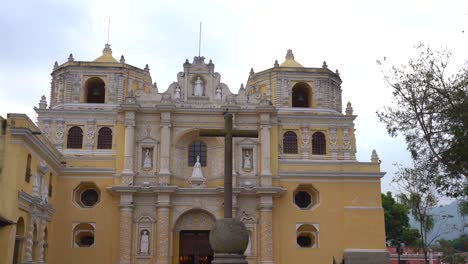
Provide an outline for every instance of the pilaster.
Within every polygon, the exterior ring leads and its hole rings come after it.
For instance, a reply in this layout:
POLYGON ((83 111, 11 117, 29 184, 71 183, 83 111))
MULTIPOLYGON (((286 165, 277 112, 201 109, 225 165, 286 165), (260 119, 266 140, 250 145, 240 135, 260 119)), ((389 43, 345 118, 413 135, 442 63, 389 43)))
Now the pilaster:
POLYGON ((157 247, 156 252, 157 250, 157 255, 156 264, 170 264, 169 257, 169 245, 170 241, 169 236, 169 229, 170 201, 170 194, 158 194, 157 211, 157 247))
POLYGON ((119 264, 131 264, 131 253, 132 231, 133 207, 133 194, 122 193, 120 199, 120 231, 119 240, 120 238, 119 245, 119 264))
POLYGON ((260 259, 259 263, 264 264, 274 264, 273 257, 273 218, 272 214, 273 204, 273 200, 272 196, 262 196, 260 200, 259 210, 260 220, 260 259))
POLYGON ((270 165, 271 154, 270 153, 270 127, 271 129, 270 120, 270 113, 261 113, 260 116, 261 138, 261 168, 262 166, 261 173, 261 186, 271 186, 271 177, 272 175, 270 165))
POLYGON ((168 185, 169 183, 170 172, 169 167, 170 153, 171 131, 171 112, 161 112, 161 131, 160 136, 161 136, 160 140, 161 144, 160 166, 159 175, 159 185, 168 185))
POLYGON ((134 164, 133 156, 134 158, 135 126, 135 111, 126 111, 125 114, 125 138, 124 161, 124 169, 122 173, 123 182, 126 184, 133 184, 134 168, 134 164))

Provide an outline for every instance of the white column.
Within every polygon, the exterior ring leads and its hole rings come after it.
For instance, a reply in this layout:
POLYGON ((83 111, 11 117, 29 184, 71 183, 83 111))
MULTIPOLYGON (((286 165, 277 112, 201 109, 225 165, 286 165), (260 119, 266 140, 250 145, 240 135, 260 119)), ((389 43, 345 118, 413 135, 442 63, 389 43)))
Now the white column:
POLYGON ((171 128, 171 112, 162 112, 161 115, 161 122, 160 145, 160 152, 161 150, 160 158, 159 183, 162 185, 169 185, 170 168, 169 170, 170 153, 171 133, 170 127, 171 128))
POLYGON ((170 194, 158 194, 157 215, 157 240, 156 244, 157 260, 156 264, 166 264, 170 263, 169 256, 169 245, 170 241, 169 237, 170 231, 169 221, 170 209, 170 194))
POLYGON ((34 223, 34 219, 32 215, 30 215, 30 216, 27 233, 26 235, 25 250, 25 254, 24 258, 23 263, 30 263, 34 260, 32 260, 33 250, 33 243, 34 223))
POLYGON ((38 262, 40 263, 44 262, 44 245, 46 241, 45 240, 45 231, 47 223, 46 219, 41 219, 39 228, 40 232, 39 240, 38 245, 38 262))
POLYGON ((124 183, 129 184, 133 183, 134 170, 133 159, 134 155, 135 127, 135 112, 125 112, 125 132, 124 165, 124 169, 122 175, 124 183))
POLYGON ((261 125, 261 167, 262 167, 261 172, 261 186, 271 186, 271 177, 272 175, 270 167, 270 158, 271 160, 270 151, 270 129, 271 125, 269 123, 270 115, 267 113, 262 113, 260 117, 261 125))
POLYGON ((274 264, 273 257, 273 217, 272 213, 273 205, 273 200, 271 196, 262 196, 259 207, 260 215, 260 264, 274 264))
POLYGON ((132 229, 133 207, 133 198, 132 194, 121 194, 120 201, 120 223, 119 246, 119 264, 131 264, 131 256, 132 234, 132 229))

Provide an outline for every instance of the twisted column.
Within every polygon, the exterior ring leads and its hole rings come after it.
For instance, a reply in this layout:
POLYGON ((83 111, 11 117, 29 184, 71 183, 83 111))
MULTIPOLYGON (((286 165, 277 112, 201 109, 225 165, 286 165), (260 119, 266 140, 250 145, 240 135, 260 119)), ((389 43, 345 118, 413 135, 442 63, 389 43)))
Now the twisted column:
POLYGON ((38 245, 38 262, 44 262, 44 246, 46 241, 45 240, 45 231, 47 224, 47 223, 46 219, 41 219, 40 224, 40 235, 38 245))
POLYGON ((34 224, 34 220, 32 216, 31 216, 29 221, 27 233, 26 237, 25 248, 25 253, 24 262, 32 262, 33 246, 33 240, 34 224))

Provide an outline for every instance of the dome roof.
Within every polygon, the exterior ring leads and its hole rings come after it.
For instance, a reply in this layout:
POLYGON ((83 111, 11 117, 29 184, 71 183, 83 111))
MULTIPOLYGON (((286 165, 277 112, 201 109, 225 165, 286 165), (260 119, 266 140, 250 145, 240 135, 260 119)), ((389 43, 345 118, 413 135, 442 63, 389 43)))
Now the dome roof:
POLYGON ((103 50, 103 55, 94 60, 96 62, 119 62, 114 58, 112 56, 112 49, 110 48, 110 44, 106 44, 104 49, 103 50))
POLYGON ((289 49, 285 57, 285 61, 282 63, 281 63, 280 67, 304 67, 301 64, 294 60, 294 56, 291 49, 289 49))

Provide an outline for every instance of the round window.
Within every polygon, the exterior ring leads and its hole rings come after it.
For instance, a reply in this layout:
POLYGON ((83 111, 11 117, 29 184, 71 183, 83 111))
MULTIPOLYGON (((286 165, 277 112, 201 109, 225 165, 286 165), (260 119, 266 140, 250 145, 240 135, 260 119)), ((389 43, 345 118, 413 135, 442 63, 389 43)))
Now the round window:
POLYGON ((87 207, 93 206, 98 202, 99 196, 99 195, 96 190, 92 189, 86 189, 88 190, 84 190, 81 194, 81 203, 85 206, 89 206, 87 207))
POLYGON ((297 206, 298 206, 303 209, 305 209, 309 207, 311 205, 312 201, 311 196, 308 192, 304 191, 300 191, 295 194, 294 200, 297 206))

